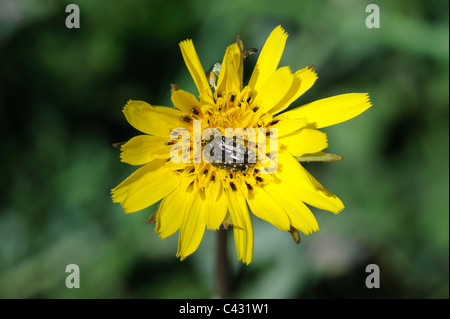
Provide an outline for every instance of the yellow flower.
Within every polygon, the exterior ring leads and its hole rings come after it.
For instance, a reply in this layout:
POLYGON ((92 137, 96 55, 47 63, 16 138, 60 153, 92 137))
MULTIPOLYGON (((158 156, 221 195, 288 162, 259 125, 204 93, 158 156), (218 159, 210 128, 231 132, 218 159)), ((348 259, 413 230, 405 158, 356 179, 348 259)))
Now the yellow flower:
MULTIPOLYGON (((123 111, 128 122, 144 134, 134 137, 121 147, 121 161, 134 165, 144 165, 111 191, 113 202, 121 203, 126 213, 136 212, 162 200, 155 214, 156 230, 163 239, 179 231, 177 256, 182 260, 195 251, 201 242, 205 229, 218 230, 222 225, 233 228, 238 259, 247 264, 252 261, 253 241, 253 229, 249 209, 255 215, 284 231, 290 231, 296 239, 297 230, 309 234, 319 229, 316 219, 306 204, 338 214, 345 207, 336 196, 327 190, 305 170, 298 160, 303 157, 320 156, 328 145, 326 135, 318 129, 345 121, 358 115, 371 106, 368 94, 362 93, 344 94, 316 101, 280 114, 284 110, 315 83, 317 76, 312 68, 306 67, 294 73, 287 67, 277 68, 288 36, 279 25, 269 36, 259 56, 254 70, 247 86, 243 87, 243 49, 240 40, 227 47, 215 85, 210 85, 191 40, 181 41, 180 47, 186 65, 199 91, 199 98, 174 86, 171 97, 175 108, 156 106, 140 101, 129 101, 123 111), (195 122, 203 134, 207 128, 217 128, 222 132, 228 128, 277 129, 278 137, 277 146, 267 148, 269 165, 262 162, 258 152, 258 162, 236 166, 205 161, 195 150, 195 122), (171 159, 176 146, 191 146, 190 153, 181 160, 175 161, 171 159), (181 131, 190 133, 188 139, 177 139, 181 131)), ((251 150, 248 137, 244 142, 244 149, 251 150)), ((200 152, 207 144, 202 139, 200 152)), ((268 133, 264 138, 270 146, 268 133)), ((230 146, 223 138, 222 143, 230 146)))

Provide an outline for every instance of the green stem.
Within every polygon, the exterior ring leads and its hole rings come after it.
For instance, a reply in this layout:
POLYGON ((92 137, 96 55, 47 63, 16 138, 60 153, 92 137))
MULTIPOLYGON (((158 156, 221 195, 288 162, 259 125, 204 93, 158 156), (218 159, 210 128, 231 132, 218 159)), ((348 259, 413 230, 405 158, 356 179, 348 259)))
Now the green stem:
POLYGON ((220 298, 230 298, 231 293, 230 270, 227 251, 227 229, 220 229, 218 232, 218 245, 217 250, 218 248, 217 257, 217 276, 218 294, 220 298))

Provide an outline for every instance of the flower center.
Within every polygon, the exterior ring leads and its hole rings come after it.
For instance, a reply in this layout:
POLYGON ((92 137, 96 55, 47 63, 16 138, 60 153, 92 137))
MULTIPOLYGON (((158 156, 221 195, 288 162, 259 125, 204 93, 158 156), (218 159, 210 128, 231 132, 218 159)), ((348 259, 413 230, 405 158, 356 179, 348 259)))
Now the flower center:
POLYGON ((216 91, 214 94, 214 99, 215 103, 214 107, 209 110, 206 115, 206 122, 209 127, 224 128, 240 128, 244 129, 248 127, 254 127, 261 114, 257 111, 260 109, 256 106, 250 87, 246 87, 240 92, 232 92, 234 91, 224 92, 216 91))
POLYGON ((220 132, 220 136, 211 135, 209 139, 203 140, 201 144, 202 153, 208 161, 203 160, 199 163, 193 163, 178 171, 179 174, 184 176, 186 187, 192 186, 197 188, 206 189, 218 183, 232 191, 238 191, 248 195, 249 192, 253 192, 254 188, 264 183, 264 175, 260 176, 259 164, 257 160, 256 133, 254 141, 245 133, 247 129, 254 131, 262 125, 258 123, 262 115, 262 111, 250 88, 246 86, 242 91, 238 92, 231 91, 227 92, 214 91, 214 105, 210 105, 207 112, 203 112, 201 129, 203 139, 205 130, 210 129, 220 132), (227 135, 227 131, 232 129, 231 136, 227 135))

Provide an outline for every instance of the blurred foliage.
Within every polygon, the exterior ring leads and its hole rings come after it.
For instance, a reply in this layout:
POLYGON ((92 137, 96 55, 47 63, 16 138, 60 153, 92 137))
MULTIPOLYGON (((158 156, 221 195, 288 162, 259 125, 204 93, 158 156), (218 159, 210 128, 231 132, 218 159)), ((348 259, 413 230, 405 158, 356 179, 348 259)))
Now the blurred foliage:
MULTIPOLYGON (((306 166, 323 185, 338 195, 347 207, 339 216, 313 209, 322 230, 303 239, 301 245, 295 245, 289 235, 254 217, 255 245, 253 262, 247 267, 236 262, 233 237, 228 236, 237 298, 448 298, 449 252, 449 129, 448 1, 365 1, 353 0, 305 1, 239 0, 63 1, 0 0, 0 126, 3 140, 1 150, 0 247, 0 298, 209 298, 215 296, 215 233, 207 231, 198 251, 182 263, 175 257, 177 235, 161 241, 154 231, 154 225, 143 224, 155 207, 128 216, 110 200, 110 190, 137 168, 122 163, 111 143, 130 139, 136 132, 126 121, 121 111, 128 99, 144 100, 157 105, 170 105, 170 82, 193 93, 197 92, 179 52, 178 42, 191 37, 205 69, 220 58, 239 33, 246 46, 260 49, 271 30, 280 24, 290 33, 281 65, 289 65, 294 71, 314 63, 320 79, 294 106, 341 93, 369 92, 374 106, 356 119, 324 130, 329 136, 329 152, 340 154, 345 159, 337 163, 317 163, 306 166), (365 288, 365 266, 371 262, 380 266, 381 289, 365 288), (370 3, 379 4, 382 27, 373 30, 365 27, 366 7, 370 3), (71 2, 80 5, 81 29, 67 29, 65 7, 71 2), (81 289, 67 289, 65 267, 73 262, 81 268, 81 289)), ((249 71, 257 60, 251 57, 249 71)))

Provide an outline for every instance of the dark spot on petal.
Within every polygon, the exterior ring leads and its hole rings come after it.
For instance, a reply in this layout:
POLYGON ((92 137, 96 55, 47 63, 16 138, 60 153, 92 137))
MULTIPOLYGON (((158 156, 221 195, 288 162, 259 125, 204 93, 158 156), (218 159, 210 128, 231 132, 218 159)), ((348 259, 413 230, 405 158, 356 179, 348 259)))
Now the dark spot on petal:
POLYGON ((272 126, 272 125, 276 125, 279 121, 280 120, 277 120, 273 121, 269 124, 272 126))

